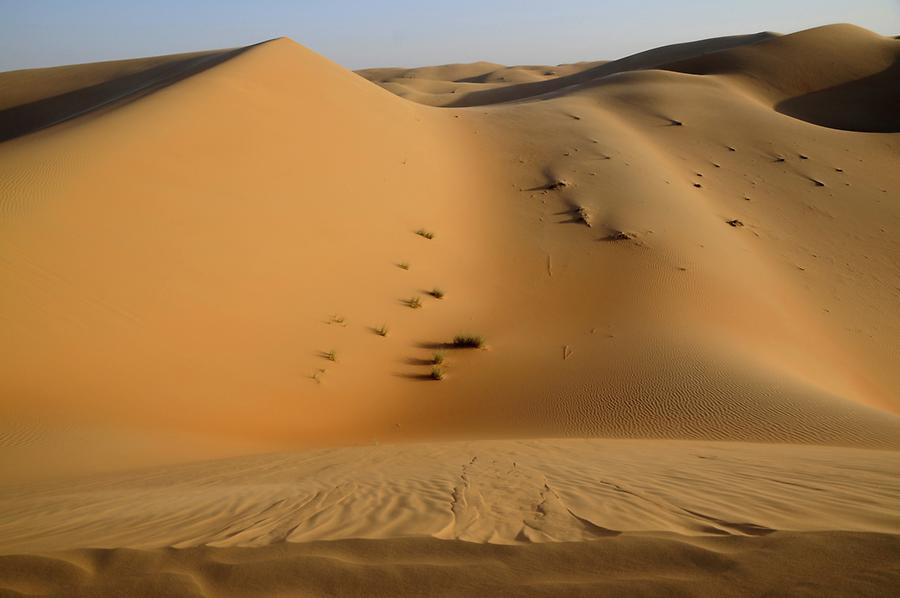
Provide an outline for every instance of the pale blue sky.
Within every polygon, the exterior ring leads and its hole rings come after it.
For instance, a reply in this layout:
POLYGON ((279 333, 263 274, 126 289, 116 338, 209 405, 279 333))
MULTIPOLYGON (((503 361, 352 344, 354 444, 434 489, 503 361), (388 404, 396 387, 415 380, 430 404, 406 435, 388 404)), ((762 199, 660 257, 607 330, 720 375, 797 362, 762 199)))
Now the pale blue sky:
POLYGON ((0 70, 78 63, 244 45, 285 35, 348 67, 405 66, 486 60, 508 64, 537 63, 548 64, 597 59, 611 59, 660 45, 709 37, 768 30, 788 32, 833 22, 851 22, 887 35, 900 35, 900 0, 542 0, 538 1, 488 0, 449 0, 435 3, 427 0, 156 0, 138 3, 125 0, 0 0, 0 70))

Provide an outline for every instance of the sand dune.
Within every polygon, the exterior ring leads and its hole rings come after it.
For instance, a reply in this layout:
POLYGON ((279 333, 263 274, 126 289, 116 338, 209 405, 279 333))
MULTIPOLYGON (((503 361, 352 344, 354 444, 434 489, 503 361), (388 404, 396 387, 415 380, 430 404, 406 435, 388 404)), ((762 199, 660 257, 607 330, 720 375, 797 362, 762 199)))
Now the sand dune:
MULTIPOLYGON (((895 447, 900 436, 898 373, 889 365, 900 341, 896 312, 900 275, 894 261, 900 208, 888 199, 900 189, 896 136, 873 137, 818 127, 779 113, 728 76, 653 70, 628 71, 567 87, 528 101, 470 110, 438 110, 405 102, 286 39, 235 52, 221 64, 102 114, 67 122, 0 145, 3 188, 2 283, 17 292, 4 295, 2 373, 5 421, 70 422, 90 427, 94 441, 63 443, 95 467, 130 453, 107 449, 122 426, 163 437, 171 431, 206 438, 214 453, 231 444, 268 450, 327 443, 463 437, 580 435, 781 441, 895 447), (485 336, 488 350, 446 350, 445 381, 428 381, 432 352, 464 331, 485 336), (440 301, 426 294, 435 286, 447 292, 440 301), (414 233, 422 227, 436 234, 429 240, 414 233), (404 304, 421 297, 421 310, 404 304)), ((822 30, 775 38, 760 36, 690 46, 708 58, 765 45, 796 46, 822 30)), ((455 78, 494 67, 434 69, 455 78)), ((54 443, 33 443, 34 453, 57 452, 54 443)), ((859 34, 879 48, 897 41, 859 34)), ((840 25, 836 35, 859 33, 840 25)), ((9 460, 27 462, 20 449, 9 460)))
MULTIPOLYGON (((633 591, 628 572, 670 554, 672 564, 646 592, 681 590, 670 578, 721 569, 760 587, 788 579, 783 567, 766 577, 754 569, 762 545, 787 555, 813 548, 831 556, 804 561, 816 575, 847 550, 879 556, 897 548, 896 452, 900 445, 900 267, 900 131, 896 117, 899 41, 844 24, 784 35, 765 33, 676 44, 617 60, 554 66, 457 65, 372 69, 356 75, 284 38, 240 49, 0 74, 0 305, 0 526, 3 553, 53 553, 0 560, 9 593, 68 587, 99 595, 133 575, 155 575, 166 593, 225 593, 223 578, 252 584, 268 571, 302 561, 318 581, 285 580, 285 591, 317 593, 347 570, 328 551, 387 555, 369 581, 384 594, 395 583, 432 583, 434 571, 403 566, 405 551, 420 550, 457 568, 493 553, 460 542, 512 544, 520 550, 501 554, 522 566, 590 551, 636 551, 604 578, 552 569, 520 593, 553 595, 561 582, 588 595, 633 591), (452 503, 471 446, 439 440, 536 439, 476 446, 481 466, 463 472, 479 491, 458 513, 452 503), (234 547, 307 542, 251 556, 234 547), (649 502, 614 489, 638 482, 655 498, 649 502), (234 459, 137 472, 134 468, 225 457, 234 459), (460 333, 484 337, 481 348, 453 347, 460 333), (644 439, 614 442, 546 440, 564 437, 644 439), (422 441, 418 448, 371 448, 371 444, 422 441), (792 486, 806 475, 823 486, 815 491, 792 486), (242 573, 222 573, 215 564, 231 558, 242 573), (697 457, 699 450, 729 458, 715 465, 697 457), (682 480, 666 478, 664 463, 682 472, 682 480), (573 542, 544 550, 519 544, 573 542), (314 449, 272 457, 241 455, 314 449), (711 537, 748 536, 732 545, 711 537)), ((878 593, 897 573, 885 564, 874 564, 854 578, 804 589, 878 593)), ((499 577, 488 567, 478 583, 499 577)))

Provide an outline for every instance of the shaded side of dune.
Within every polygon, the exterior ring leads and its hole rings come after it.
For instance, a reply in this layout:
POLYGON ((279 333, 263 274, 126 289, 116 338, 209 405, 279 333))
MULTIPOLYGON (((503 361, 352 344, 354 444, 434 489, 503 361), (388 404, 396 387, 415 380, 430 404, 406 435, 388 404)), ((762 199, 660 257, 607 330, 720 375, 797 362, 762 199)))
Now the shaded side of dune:
POLYGON ((900 46, 895 39, 883 37, 851 24, 836 24, 814 28, 767 40, 753 46, 735 47, 718 53, 681 59, 659 67, 665 70, 701 75, 726 75, 738 80, 755 95, 783 114, 821 126, 859 132, 900 132, 900 117, 896 108, 900 102, 900 46))
POLYGON ((778 103, 775 108, 779 112, 809 122, 831 128, 851 131, 893 133, 900 132, 900 61, 899 57, 890 68, 876 74, 820 90, 793 97, 778 103))
POLYGON ((761 595, 881 596, 900 583, 896 557, 900 550, 899 536, 870 533, 825 532, 821 533, 779 533, 764 537, 737 537, 696 540, 673 535, 632 535, 589 542, 503 546, 420 538, 282 544, 262 548, 131 550, 84 550, 44 556, 18 555, 0 556, 0 590, 4 595, 85 596, 257 596, 280 595, 317 596, 565 596, 681 595, 704 596, 761 595))
POLYGON ((236 56, 250 47, 182 56, 172 56, 173 60, 164 62, 136 72, 19 105, 0 110, 0 142, 7 141, 69 120, 115 104, 134 100, 222 63, 236 56))

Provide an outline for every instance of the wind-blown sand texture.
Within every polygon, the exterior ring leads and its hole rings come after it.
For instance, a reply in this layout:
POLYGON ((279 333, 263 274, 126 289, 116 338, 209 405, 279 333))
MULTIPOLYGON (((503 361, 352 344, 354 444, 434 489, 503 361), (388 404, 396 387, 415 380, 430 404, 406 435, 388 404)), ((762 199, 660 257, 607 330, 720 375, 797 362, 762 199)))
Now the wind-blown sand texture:
POLYGON ((748 594, 880 595, 900 581, 898 450, 900 445, 900 100, 900 42, 850 25, 834 25, 787 35, 766 33, 679 44, 608 62, 511 67, 487 63, 350 72, 284 38, 239 49, 0 74, 0 437, 0 553, 0 594, 329 595, 462 595, 492 591, 513 595, 748 594), (484 337, 481 348, 453 347, 459 333, 484 337))

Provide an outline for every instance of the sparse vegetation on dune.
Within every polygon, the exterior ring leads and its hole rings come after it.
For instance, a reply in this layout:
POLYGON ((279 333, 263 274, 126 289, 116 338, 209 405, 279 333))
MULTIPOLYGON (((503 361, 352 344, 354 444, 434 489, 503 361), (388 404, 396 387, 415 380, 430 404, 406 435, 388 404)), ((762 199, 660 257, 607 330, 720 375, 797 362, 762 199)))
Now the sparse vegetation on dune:
POLYGON ((333 349, 327 352, 323 352, 323 357, 329 360, 329 361, 336 362, 337 354, 336 350, 333 349))
POLYGON ((589 227, 592 227, 592 216, 586 207, 580 205, 577 209, 577 218, 584 224, 589 227))
POLYGON ((484 339, 482 336, 465 334, 455 336, 451 345, 456 348, 482 348, 484 345, 484 339))
POLYGON ((444 296, 444 292, 441 288, 436 287, 429 291, 429 294, 433 297, 438 299, 442 299, 444 296))
POLYGON ((420 236, 430 240, 434 238, 434 232, 423 229, 417 229, 416 234, 420 236))
POLYGON ((444 361, 444 354, 441 352, 438 352, 434 353, 431 360, 433 365, 441 365, 444 361))
POLYGON ((409 270, 410 266, 410 264, 409 263, 404 261, 405 262, 399 262, 397 265, 398 268, 405 270, 409 270))
POLYGON ((430 378, 434 380, 443 380, 445 374, 443 370, 440 366, 436 365, 432 367, 430 374, 430 378))
POLYGON ((406 304, 413 309, 417 309, 422 307, 421 297, 415 296, 407 300, 406 299, 406 304))
POLYGON ((375 333, 380 336, 385 337, 388 335, 389 329, 385 324, 382 324, 382 325, 376 328, 374 328, 375 333))
POLYGON ((568 182, 562 179, 557 179, 559 180, 554 180, 548 183, 545 188, 547 190, 556 190, 564 188, 570 185, 568 182))

